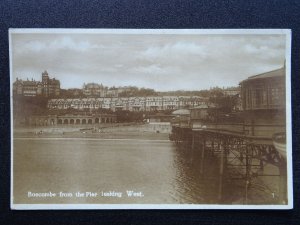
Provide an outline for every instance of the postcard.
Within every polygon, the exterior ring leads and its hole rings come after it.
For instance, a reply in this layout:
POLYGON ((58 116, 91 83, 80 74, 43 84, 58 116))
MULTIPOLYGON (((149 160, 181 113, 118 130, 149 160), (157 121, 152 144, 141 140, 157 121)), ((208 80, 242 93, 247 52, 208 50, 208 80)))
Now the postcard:
POLYGON ((291 93, 291 31, 286 29, 142 29, 9 29, 11 96, 11 209, 44 209, 293 209, 292 168, 291 93))

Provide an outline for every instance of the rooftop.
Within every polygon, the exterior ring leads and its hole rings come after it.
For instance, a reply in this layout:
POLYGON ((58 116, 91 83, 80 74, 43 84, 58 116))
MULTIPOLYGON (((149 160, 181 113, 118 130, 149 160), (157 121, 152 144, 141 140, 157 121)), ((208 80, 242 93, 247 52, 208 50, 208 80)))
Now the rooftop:
POLYGON ((285 67, 282 67, 282 68, 275 70, 269 72, 263 73, 256 75, 248 77, 248 79, 242 81, 241 83, 245 81, 253 80, 258 79, 264 79, 274 77, 284 77, 285 75, 285 67))
POLYGON ((189 115, 190 114, 190 110, 186 109, 177 109, 179 110, 175 110, 175 111, 171 113, 174 115, 189 115))
POLYGON ((192 108, 191 110, 196 109, 205 109, 209 108, 208 105, 204 104, 202 105, 200 105, 192 108))

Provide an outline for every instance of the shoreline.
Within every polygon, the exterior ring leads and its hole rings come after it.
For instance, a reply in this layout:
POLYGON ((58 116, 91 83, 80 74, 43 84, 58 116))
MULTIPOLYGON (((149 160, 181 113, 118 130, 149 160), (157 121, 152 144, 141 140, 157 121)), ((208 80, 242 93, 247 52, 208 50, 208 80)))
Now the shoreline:
POLYGON ((155 124, 112 124, 115 126, 107 126, 107 123, 106 126, 73 126, 33 127, 20 127, 14 128, 13 133, 14 139, 40 139, 44 138, 45 139, 74 139, 78 138, 91 139, 129 139, 152 140, 169 140, 170 126, 155 124))

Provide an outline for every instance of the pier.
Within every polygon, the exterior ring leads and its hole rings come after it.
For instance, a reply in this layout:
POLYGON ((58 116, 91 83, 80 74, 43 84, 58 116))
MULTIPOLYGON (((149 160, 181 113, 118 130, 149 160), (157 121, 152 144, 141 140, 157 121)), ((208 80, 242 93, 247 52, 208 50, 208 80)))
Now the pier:
MULTIPOLYGON (((196 157, 200 157, 201 167, 200 174, 205 174, 204 162, 210 157, 215 157, 219 167, 219 191, 218 196, 221 203, 223 202, 223 188, 225 184, 229 184, 235 180, 240 180, 243 185, 243 195, 242 204, 249 204, 248 197, 249 190, 256 188, 264 189, 266 195, 272 195, 274 200, 272 204, 287 204, 287 176, 286 147, 286 116, 285 85, 285 66, 280 69, 253 76, 240 82, 241 92, 242 110, 228 113, 222 113, 220 108, 215 105, 203 105, 188 109, 183 109, 173 112, 172 127, 172 131, 170 135, 170 140, 174 141, 180 148, 192 152, 201 152, 196 157), (266 177, 277 177, 277 190, 267 185, 262 187, 261 182, 255 182, 259 179, 266 179, 266 177), (274 166, 272 173, 266 172, 265 169, 269 165, 274 166)), ((190 157, 195 157, 193 153, 190 157)))
MULTIPOLYGON (((201 164, 200 175, 205 175, 204 161, 212 157, 218 158, 213 162, 218 162, 219 172, 219 190, 218 197, 221 204, 223 201, 223 186, 234 180, 240 180, 244 185, 244 191, 243 204, 248 204, 248 192, 250 188, 255 188, 254 185, 261 185, 254 182, 256 178, 270 176, 277 176, 280 181, 278 193, 274 193, 270 189, 268 194, 272 195, 276 204, 287 204, 287 199, 286 178, 287 172, 286 161, 275 148, 271 139, 251 136, 242 134, 231 128, 236 126, 236 124, 223 124, 223 127, 227 126, 228 129, 222 129, 224 130, 210 128, 202 129, 194 129, 190 127, 177 125, 172 126, 172 134, 170 135, 170 139, 183 149, 191 152, 191 157, 195 157, 195 152, 198 152, 197 156, 200 157, 201 164), (264 167, 269 164, 270 164, 278 168, 278 172, 275 174, 268 174, 264 173, 264 167)), ((267 190, 269 187, 259 187, 267 190)))

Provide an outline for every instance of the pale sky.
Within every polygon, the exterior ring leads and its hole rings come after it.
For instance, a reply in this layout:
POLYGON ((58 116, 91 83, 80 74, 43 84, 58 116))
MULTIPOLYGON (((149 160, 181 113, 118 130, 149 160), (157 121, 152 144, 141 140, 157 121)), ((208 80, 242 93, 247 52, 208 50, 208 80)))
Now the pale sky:
POLYGON ((195 90, 208 89, 215 86, 223 87, 232 86, 237 86, 240 81, 250 76, 280 68, 284 65, 285 55, 285 35, 274 34, 258 35, 242 34, 244 35, 232 34, 228 35, 220 34, 136 34, 93 34, 89 33, 81 34, 61 33, 49 34, 27 33, 23 34, 12 33, 12 51, 13 81, 17 78, 41 80, 41 73, 46 69, 50 76, 60 80, 62 88, 81 88, 84 83, 94 82, 103 84, 107 86, 126 86, 130 85, 139 87, 152 88, 158 91, 187 90, 195 90))

